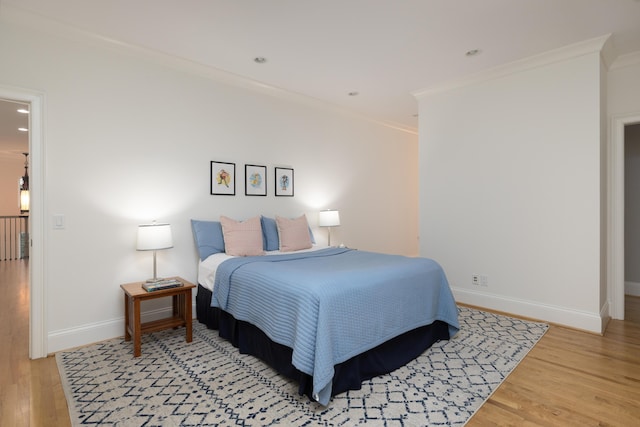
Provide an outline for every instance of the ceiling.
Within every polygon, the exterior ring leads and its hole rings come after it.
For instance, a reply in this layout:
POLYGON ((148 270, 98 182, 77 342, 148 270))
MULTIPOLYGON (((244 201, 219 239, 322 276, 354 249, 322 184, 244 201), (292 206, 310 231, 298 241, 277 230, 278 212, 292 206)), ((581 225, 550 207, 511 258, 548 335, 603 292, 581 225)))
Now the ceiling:
POLYGON ((256 0, 0 0, 0 5, 29 11, 101 37, 185 59, 274 87, 317 99, 414 132, 417 128, 417 104, 413 92, 437 87, 500 65, 610 33, 614 56, 640 51, 640 0, 256 0), (478 55, 466 56, 466 51, 479 50, 478 55), (257 57, 267 58, 264 63, 254 62, 257 57))
POLYGON ((20 128, 29 129, 29 115, 17 112, 18 109, 28 109, 30 105, 0 98, 0 158, 20 159, 24 162, 24 157, 22 153, 29 151, 29 143, 28 132, 17 130, 20 128))

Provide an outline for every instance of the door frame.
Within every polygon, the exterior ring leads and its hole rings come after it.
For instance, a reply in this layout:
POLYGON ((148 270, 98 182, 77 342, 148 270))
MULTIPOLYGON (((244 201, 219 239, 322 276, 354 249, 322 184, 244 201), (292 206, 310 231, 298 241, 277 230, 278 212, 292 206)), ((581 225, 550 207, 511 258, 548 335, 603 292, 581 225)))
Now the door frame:
POLYGON ((624 232, 624 213, 625 141, 624 134, 625 126, 640 123, 640 112, 632 114, 613 116, 611 120, 611 141, 609 153, 608 220, 608 239, 607 243, 608 275, 608 291, 610 310, 610 316, 614 319, 624 320, 625 313, 624 264, 624 232))
POLYGON ((44 99, 44 94, 26 89, 0 85, 0 97, 30 104, 29 122, 30 192, 29 233, 29 293, 30 308, 29 315, 29 356, 31 360, 47 356, 46 305, 46 290, 44 284, 45 260, 44 215, 45 209, 43 121, 44 99))

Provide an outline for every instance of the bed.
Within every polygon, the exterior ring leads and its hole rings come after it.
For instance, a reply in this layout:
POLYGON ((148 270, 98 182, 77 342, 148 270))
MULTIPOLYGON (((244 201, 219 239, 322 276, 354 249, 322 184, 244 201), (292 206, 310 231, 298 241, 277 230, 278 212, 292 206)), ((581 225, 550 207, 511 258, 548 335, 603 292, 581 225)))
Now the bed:
POLYGON ((216 221, 192 221, 194 236, 200 255, 196 312, 198 320, 213 329, 244 353, 259 357, 279 372, 299 382, 299 391, 323 405, 328 405, 332 396, 348 390, 359 389, 364 380, 390 372, 416 358, 435 342, 452 337, 458 330, 457 308, 442 268, 433 260, 392 255, 342 248, 311 247, 298 250, 281 251, 283 229, 275 228, 273 219, 262 217, 260 221, 262 250, 263 255, 247 256, 232 256, 225 252, 223 227, 216 221))

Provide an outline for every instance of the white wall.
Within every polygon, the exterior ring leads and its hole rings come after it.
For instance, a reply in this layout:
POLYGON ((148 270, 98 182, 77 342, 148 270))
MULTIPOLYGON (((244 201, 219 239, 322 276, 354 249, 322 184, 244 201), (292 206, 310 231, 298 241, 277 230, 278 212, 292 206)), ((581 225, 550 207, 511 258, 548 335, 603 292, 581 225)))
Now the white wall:
POLYGON ((8 154, 4 156, 0 155, 0 216, 11 216, 20 215, 20 211, 18 203, 18 183, 20 178, 24 173, 24 156, 12 155, 8 154))
POLYGON ((326 231, 316 229, 318 209, 339 208, 343 226, 332 229, 332 241, 363 249, 410 255, 418 254, 417 229, 417 136, 320 105, 276 92, 273 96, 245 88, 242 84, 227 84, 208 77, 206 71, 157 56, 83 36, 28 16, 0 15, 0 84, 44 93, 44 182, 46 325, 49 352, 121 335, 123 324, 122 294, 118 284, 144 279, 151 274, 151 254, 134 251, 137 224, 155 219, 172 223, 175 248, 158 253, 158 275, 179 275, 196 282, 197 257, 189 222, 191 218, 216 219, 222 214, 241 219, 260 214, 293 216, 306 213, 320 243, 326 242, 326 231), (209 162, 213 160, 235 162, 239 185, 235 197, 209 195, 209 162), (244 197, 244 163, 268 165, 268 197, 244 197), (295 168, 295 198, 273 197, 273 166, 295 168), (52 214, 63 214, 67 221, 65 230, 52 230, 52 214))
POLYGON ((607 108, 609 117, 614 117, 630 115, 638 115, 640 112, 640 51, 620 58, 615 61, 608 73, 607 80, 607 87, 608 91, 607 100, 607 108))
POLYGON ((500 74, 446 90, 429 92, 420 97, 420 254, 436 259, 444 266, 457 299, 464 302, 598 332, 602 328, 601 267, 601 126, 600 58, 598 50, 542 64, 537 61, 531 68, 520 66, 513 72, 500 74), (487 286, 472 285, 472 274, 487 276, 487 286))

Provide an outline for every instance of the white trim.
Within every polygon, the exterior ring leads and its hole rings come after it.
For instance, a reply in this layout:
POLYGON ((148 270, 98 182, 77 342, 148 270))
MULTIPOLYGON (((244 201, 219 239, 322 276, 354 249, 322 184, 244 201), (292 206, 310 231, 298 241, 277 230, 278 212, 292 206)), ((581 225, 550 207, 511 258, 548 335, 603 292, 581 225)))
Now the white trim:
POLYGON ((29 325, 29 356, 32 359, 47 357, 45 318, 47 318, 46 293, 44 282, 45 273, 44 252, 45 241, 43 224, 44 204, 44 163, 43 122, 44 94, 27 89, 0 85, 0 97, 30 103, 30 126, 29 139, 31 196, 31 203, 29 219, 30 248, 29 253, 30 308, 29 325))
POLYGON ((457 302, 499 311, 507 313, 511 313, 530 318, 562 325, 602 335, 605 322, 601 313, 595 312, 589 312, 578 310, 531 301, 507 297, 490 293, 473 291, 468 289, 458 288, 452 287, 453 294, 457 302))
POLYGON ((413 96, 419 99, 427 97, 436 94, 498 78, 558 62, 595 52, 602 51, 611 35, 607 34, 602 36, 587 40, 516 61, 501 65, 458 80, 451 81, 435 87, 422 89, 412 92, 413 96))
POLYGON ((624 320, 625 311, 624 296, 624 154, 625 150, 624 143, 624 129, 626 125, 640 123, 640 112, 631 115, 617 116, 611 117, 610 141, 609 146, 608 185, 607 264, 607 287, 608 301, 610 308, 610 316, 614 319, 624 320))
MULTIPOLYGON (((87 324, 76 327, 52 331, 48 336, 48 347, 51 353, 87 345, 87 343, 94 343, 118 337, 124 337, 124 317, 87 324)), ((173 312, 171 306, 159 309, 151 310, 141 313, 141 322, 143 323, 173 316, 173 312)), ((192 313, 196 313, 195 303, 192 304, 192 313)))
POLYGON ((55 353, 60 351, 78 347, 120 336, 123 336, 123 329, 124 319, 114 319, 109 321, 98 322, 50 332, 48 336, 48 347, 51 353, 55 353))
POLYGON ((624 285, 624 289, 625 295, 635 296, 636 297, 640 297, 640 283, 636 282, 632 282, 626 281, 624 285))
POLYGON ((640 51, 620 56, 614 60, 609 69, 611 70, 640 64, 640 51))
POLYGON ((606 326, 607 328, 608 323, 611 318, 609 314, 610 310, 608 301, 605 301, 605 303, 600 311, 601 327, 602 335, 606 330, 606 326))

